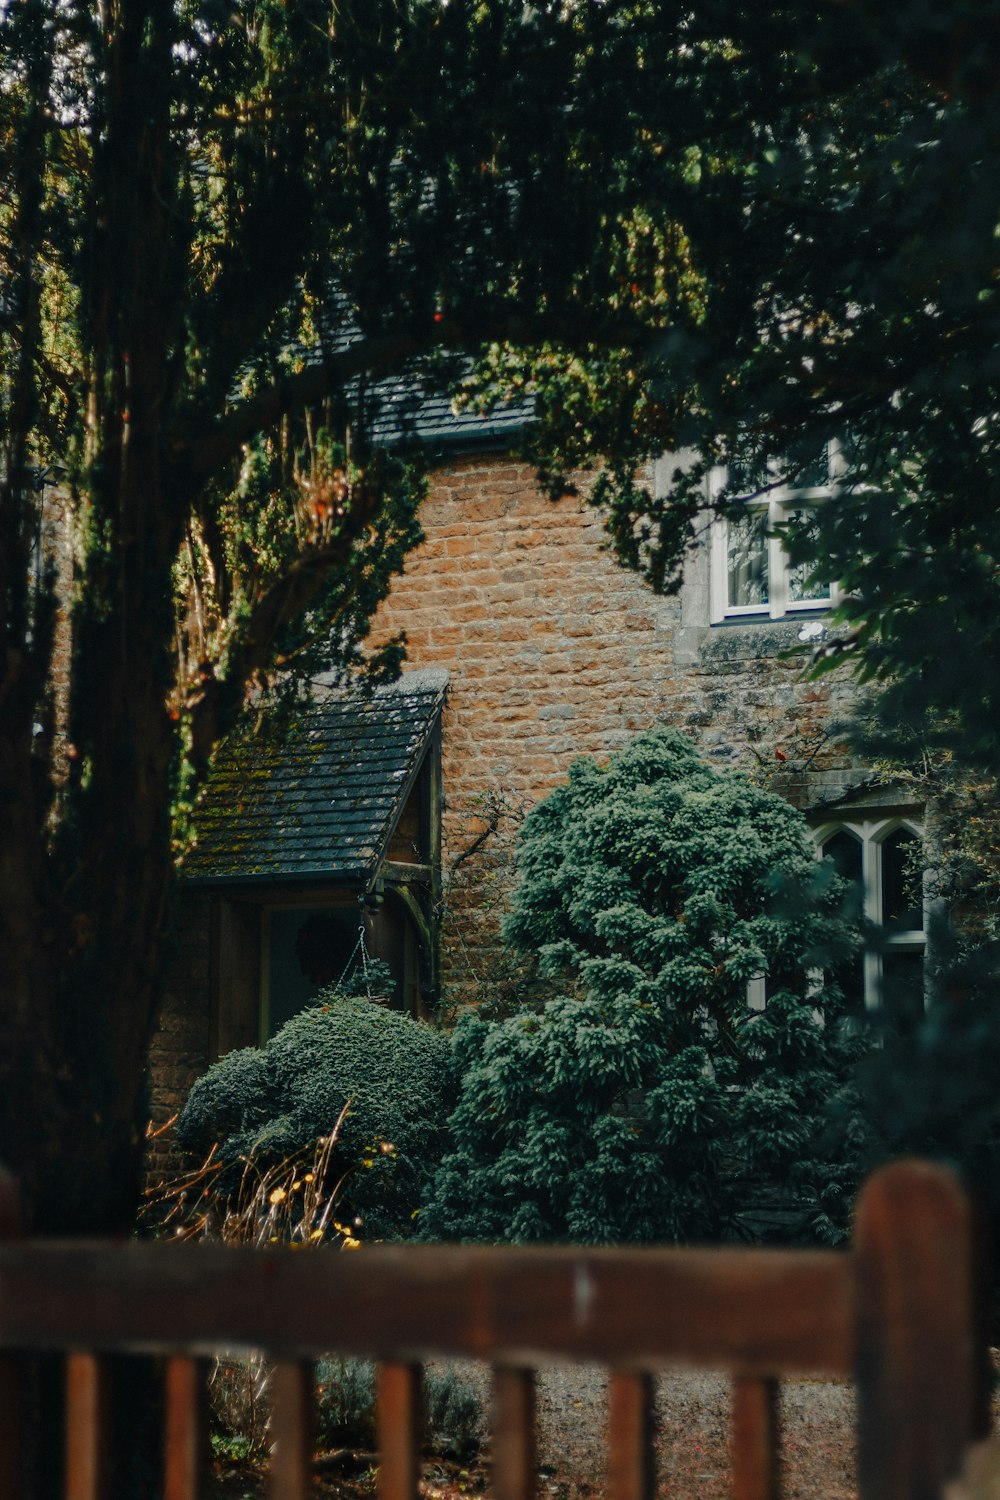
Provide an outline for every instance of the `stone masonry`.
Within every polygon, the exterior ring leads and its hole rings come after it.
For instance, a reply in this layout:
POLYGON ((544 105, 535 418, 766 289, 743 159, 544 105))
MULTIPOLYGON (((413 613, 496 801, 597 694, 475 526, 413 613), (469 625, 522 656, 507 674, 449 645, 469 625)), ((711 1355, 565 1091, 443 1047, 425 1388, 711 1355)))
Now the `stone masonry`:
MULTIPOLYGON (((836 737, 835 720, 852 695, 848 683, 827 676, 820 685, 802 681, 802 661, 785 655, 795 645, 799 621, 708 625, 708 547, 693 552, 680 596, 659 599, 639 577, 619 567, 608 549, 600 518, 579 496, 552 502, 539 491, 530 468, 498 453, 458 459, 436 471, 422 513, 425 541, 413 554, 376 621, 375 639, 406 631, 409 668, 446 667, 450 678, 443 723, 443 1018, 464 1002, 512 1001, 520 992, 524 967, 499 941, 499 926, 511 889, 517 828, 526 809, 561 782, 576 756, 608 757, 633 735, 661 722, 683 728, 714 763, 740 765, 805 808, 847 786, 858 775, 836 737)), ((187 892, 180 903, 175 956, 151 1060, 153 1121, 163 1127, 217 1052, 214 1015, 219 913, 210 896, 187 892)), ((169 1130, 151 1143, 151 1176, 168 1167, 169 1130)))
POLYGON ((183 895, 179 908, 173 958, 168 974, 159 1025, 150 1050, 150 1101, 151 1131, 146 1162, 147 1177, 152 1183, 173 1172, 171 1122, 194 1082, 206 1069, 213 1057, 212 1034, 212 903, 209 895, 188 892, 183 895))
POLYGON ((531 469, 500 454, 459 459, 436 473, 421 514, 426 539, 411 557, 377 620, 376 638, 405 630, 410 667, 444 666, 451 674, 443 730, 445 912, 442 934, 446 997, 453 1001, 487 999, 517 982, 516 967, 498 946, 498 923, 510 883, 510 858, 519 815, 561 781, 578 755, 609 756, 635 734, 659 722, 679 726, 717 763, 739 764, 804 807, 850 784, 858 774, 837 739, 836 718, 853 694, 849 684, 833 676, 814 684, 802 680, 803 658, 789 659, 802 620, 708 625, 708 547, 693 551, 680 597, 664 599, 614 561, 598 515, 578 496, 552 502, 539 491, 531 469))

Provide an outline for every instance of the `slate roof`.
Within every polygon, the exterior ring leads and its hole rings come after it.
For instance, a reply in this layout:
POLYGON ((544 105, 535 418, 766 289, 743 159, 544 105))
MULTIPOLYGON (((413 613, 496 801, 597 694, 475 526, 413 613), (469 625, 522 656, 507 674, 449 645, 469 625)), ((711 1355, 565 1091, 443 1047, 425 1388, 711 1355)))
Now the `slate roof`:
POLYGON ((372 426, 372 437, 391 446, 414 443, 433 452, 443 449, 503 448, 508 446, 534 418, 533 403, 529 400, 498 406, 484 415, 471 408, 455 409, 449 397, 424 385, 416 375, 412 383, 402 376, 379 382, 375 390, 376 405, 372 426))
MULTIPOLYGON (((432 362, 417 358, 399 373, 369 383, 365 399, 370 419, 370 436, 374 441, 391 447, 415 446, 428 450, 431 456, 443 450, 498 449, 508 447, 523 429, 535 420, 534 400, 528 397, 498 405, 485 415, 468 406, 456 411, 447 387, 469 361, 453 360, 451 380, 435 370, 432 362)), ((325 317, 322 312, 315 315, 318 343, 307 348, 294 343, 286 348, 306 364, 322 362, 325 354, 344 352, 360 337, 345 296, 332 289, 325 317)), ((348 388, 353 401, 357 399, 357 385, 352 381, 348 388)))
POLYGON ((396 683, 365 698, 355 694, 334 694, 305 711, 299 724, 281 742, 239 746, 219 756, 197 816, 198 839, 183 868, 186 881, 192 884, 323 880, 368 888, 404 805, 441 712, 447 685, 446 672, 407 673, 396 683))

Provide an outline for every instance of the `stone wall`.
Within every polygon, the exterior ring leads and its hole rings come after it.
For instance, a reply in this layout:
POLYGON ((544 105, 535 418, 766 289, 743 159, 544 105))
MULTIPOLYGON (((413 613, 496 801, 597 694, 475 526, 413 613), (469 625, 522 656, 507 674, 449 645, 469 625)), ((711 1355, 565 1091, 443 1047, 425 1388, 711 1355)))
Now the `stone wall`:
POLYGON ((194 1081, 205 1071, 211 1060, 213 900, 207 894, 187 892, 178 901, 174 949, 161 1009, 161 1020, 150 1050, 151 1095, 150 1109, 152 1136, 146 1162, 147 1178, 153 1183, 174 1169, 171 1159, 172 1134, 168 1124, 179 1109, 194 1081))
MULTIPOLYGON (((829 676, 817 685, 801 681, 802 664, 784 654, 796 644, 798 621, 708 625, 708 548, 693 554, 679 598, 657 598, 641 579, 618 566, 608 550, 600 518, 578 497, 552 502, 539 492, 530 469, 499 454, 459 460, 437 471, 421 514, 426 540, 410 559, 376 622, 376 639, 405 629, 410 667, 444 666, 450 677, 443 727, 444 1015, 457 1003, 512 999, 519 992, 525 967, 499 943, 499 925, 509 897, 516 830, 525 811, 563 779, 574 757, 607 757, 635 734, 657 723, 674 724, 692 735, 706 757, 721 765, 739 764, 804 807, 848 784, 856 773, 836 735, 837 716, 852 698, 849 685, 829 676)), ((174 963, 152 1061, 154 1126, 167 1120, 213 1057, 211 942, 211 898, 188 893, 182 897, 174 963)))
POLYGON ((578 496, 552 502, 539 492, 530 469, 498 455, 459 460, 437 472, 422 511, 425 541, 411 557, 378 618, 377 638, 405 629, 410 667, 445 666, 451 674, 443 728, 445 918, 443 933, 445 986, 451 1000, 485 1000, 518 985, 519 969, 497 944, 497 931, 510 881, 510 856, 522 811, 560 782, 577 755, 607 757, 636 733, 658 723, 677 725, 692 735, 707 758, 722 764, 740 764, 803 806, 849 783, 856 773, 837 737, 836 720, 852 696, 848 684, 828 676, 816 685, 802 681, 802 661, 785 655, 796 643, 801 620, 708 625, 708 547, 695 550, 680 597, 658 598, 639 577, 619 567, 607 547, 600 517, 578 496))

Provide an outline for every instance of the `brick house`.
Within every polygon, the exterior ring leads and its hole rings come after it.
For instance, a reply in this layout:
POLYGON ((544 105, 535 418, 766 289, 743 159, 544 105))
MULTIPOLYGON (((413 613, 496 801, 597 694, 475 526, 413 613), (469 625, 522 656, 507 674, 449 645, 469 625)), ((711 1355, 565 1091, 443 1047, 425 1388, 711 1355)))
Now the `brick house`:
MULTIPOLYGON (((497 939, 518 812, 552 790, 578 755, 608 756, 641 730, 662 722, 685 730, 713 763, 742 767, 804 809, 819 841, 849 874, 865 877, 869 914, 891 933, 892 953, 868 957, 861 981, 869 1004, 890 984, 909 985, 924 948, 923 916, 907 906, 904 870, 922 813, 910 794, 873 782, 838 739, 837 725, 857 693, 850 679, 840 673, 805 682, 801 646, 821 637, 832 591, 792 578, 768 529, 775 516, 754 516, 754 534, 727 537, 724 523, 711 523, 688 561, 679 597, 657 598, 640 578, 620 568, 606 548, 601 518, 579 497, 551 501, 540 492, 530 470, 500 453, 455 456, 438 470, 422 515, 426 542, 413 554, 379 618, 385 632, 406 628, 410 664, 446 666, 450 679, 443 720, 443 988, 450 1000, 481 1000, 508 978, 497 939)), ((649 478, 665 484, 667 460, 649 478)), ((812 485, 806 499, 819 504, 822 486, 812 485)))
MULTIPOLYGON (((869 955, 858 977, 858 1002, 872 1003, 895 986, 900 1006, 922 1003, 923 916, 907 898, 903 869, 919 830, 921 809, 892 789, 874 784, 838 739, 836 725, 856 690, 839 673, 808 683, 792 648, 820 637, 834 588, 795 577, 769 530, 777 507, 821 502, 836 460, 803 491, 774 491, 737 524, 711 523, 688 561, 684 586, 677 598, 657 598, 639 577, 620 568, 607 548, 600 518, 580 496, 551 501, 540 492, 530 468, 508 456, 515 418, 452 417, 440 403, 424 431, 438 458, 421 518, 425 534, 375 621, 376 639, 405 630, 409 658, 396 702, 420 699, 432 670, 436 705, 425 722, 419 787, 429 839, 408 900, 425 915, 411 936, 410 981, 403 980, 400 1003, 421 1014, 441 998, 446 1009, 517 986, 517 969, 498 941, 519 815, 561 781, 579 755, 608 756, 636 733, 661 722, 684 729, 712 763, 743 766, 808 812, 820 845, 865 881, 869 913, 891 935, 884 955, 869 955)), ((387 953, 398 942, 372 899, 393 860, 392 833, 405 808, 392 804, 363 880, 346 881, 334 860, 304 880, 291 861, 271 873, 250 863, 192 864, 177 957, 153 1058, 155 1118, 164 1119, 207 1063, 233 1045, 255 1042, 295 999, 276 1000, 280 946, 290 974, 289 909, 318 920, 324 910, 355 921, 360 887, 369 943, 387 953)), ((368 758, 369 795, 387 768, 368 758)), ((656 485, 668 478, 664 459, 648 477, 656 485)))

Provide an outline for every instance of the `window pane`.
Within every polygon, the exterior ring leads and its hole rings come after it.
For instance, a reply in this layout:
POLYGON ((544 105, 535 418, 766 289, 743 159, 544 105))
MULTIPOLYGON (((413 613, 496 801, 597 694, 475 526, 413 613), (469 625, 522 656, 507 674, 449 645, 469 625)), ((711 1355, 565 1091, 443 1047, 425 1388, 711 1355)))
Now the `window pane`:
MULTIPOLYGON (((846 830, 840 830, 821 844, 821 852, 832 861, 839 875, 843 878, 860 885, 863 877, 862 846, 861 840, 846 830)), ((864 963, 862 954, 857 954, 832 968, 832 977, 841 989, 847 1013, 860 1016, 865 1012, 864 963)))
POLYGON ((821 844, 822 853, 831 859, 839 875, 846 879, 860 882, 862 878, 862 845, 860 839, 845 830, 841 830, 821 844))
POLYGON ((766 606, 769 602, 768 574, 767 517, 763 511, 749 511, 743 515, 728 520, 728 603, 730 607, 766 606))
POLYGON ((804 451, 790 456, 786 482, 794 489, 817 488, 826 488, 830 483, 830 451, 827 443, 810 453, 804 451))
POLYGON ((924 1003, 923 955, 920 951, 889 952, 883 956, 882 999, 888 1025, 898 1034, 905 1034, 913 1030, 923 1016, 924 1003))
MULTIPOLYGON (((788 593, 790 602, 826 601, 831 597, 830 582, 815 573, 813 563, 799 563, 788 567, 788 593)), ((810 509, 788 512, 786 518, 788 523, 797 528, 802 527, 810 521, 810 509)))
POLYGON ((849 1016, 863 1016, 866 1011, 864 968, 864 958, 859 954, 835 966, 832 972, 832 977, 841 990, 845 1011, 849 1016))
POLYGON ((883 924, 891 931, 917 931, 923 929, 922 873, 920 840, 908 830, 898 829, 881 844, 881 887, 883 924))
POLYGON ((727 489, 733 496, 742 496, 758 494, 766 488, 770 481, 767 459, 760 455, 743 454, 730 457, 727 464, 727 489))

